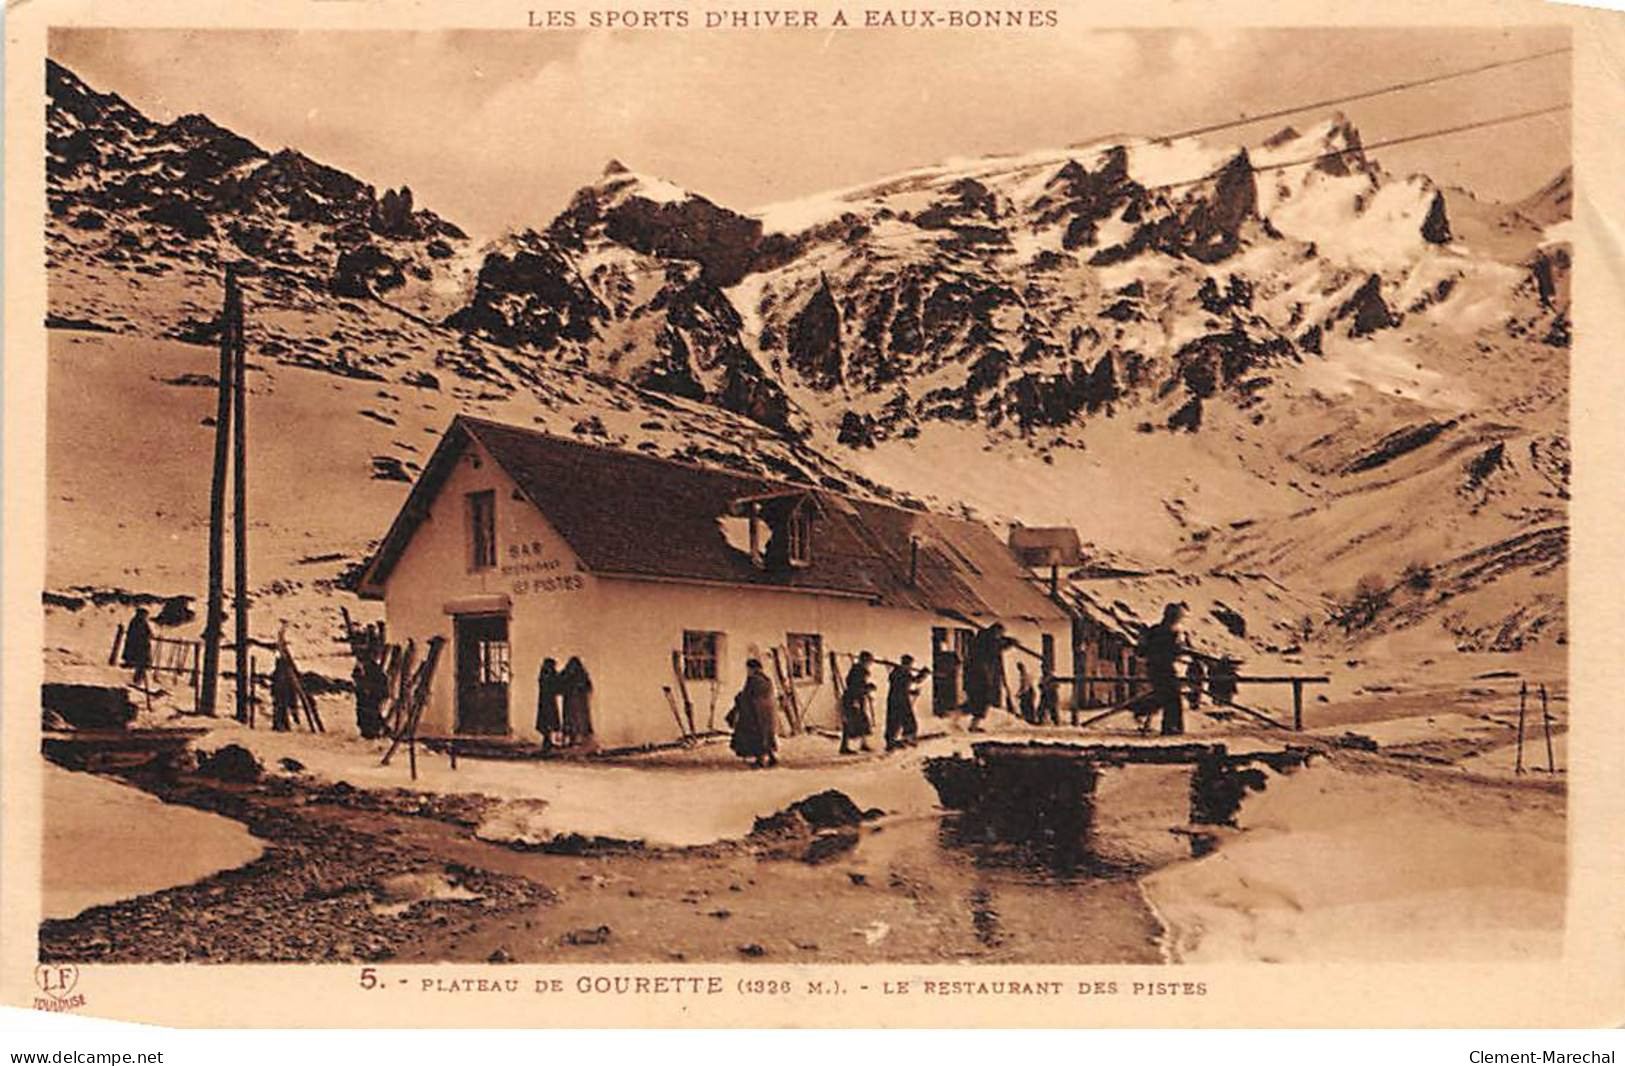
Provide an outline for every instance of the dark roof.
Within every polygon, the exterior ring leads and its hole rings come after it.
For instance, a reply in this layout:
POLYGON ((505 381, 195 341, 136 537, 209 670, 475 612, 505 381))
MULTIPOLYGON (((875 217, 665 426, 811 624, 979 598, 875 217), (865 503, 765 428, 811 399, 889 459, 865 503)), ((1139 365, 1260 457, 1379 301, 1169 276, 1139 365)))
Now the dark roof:
POLYGON ((1082 548, 1077 532, 1073 527, 1030 527, 1014 526, 1009 533, 1009 546, 1026 566, 1066 565, 1075 566, 1082 562, 1082 548))
POLYGON ((571 547, 587 570, 595 573, 846 594, 883 604, 979 618, 1002 617, 1058 618, 1063 613, 1031 584, 1015 559, 993 533, 980 524, 839 495, 813 487, 698 466, 556 437, 532 430, 460 415, 453 421, 364 574, 362 593, 377 596, 443 480, 471 439, 480 443, 571 547), (811 561, 807 566, 763 569, 726 537, 722 517, 739 513, 735 500, 786 493, 815 497, 819 505, 808 509, 812 522, 811 561))

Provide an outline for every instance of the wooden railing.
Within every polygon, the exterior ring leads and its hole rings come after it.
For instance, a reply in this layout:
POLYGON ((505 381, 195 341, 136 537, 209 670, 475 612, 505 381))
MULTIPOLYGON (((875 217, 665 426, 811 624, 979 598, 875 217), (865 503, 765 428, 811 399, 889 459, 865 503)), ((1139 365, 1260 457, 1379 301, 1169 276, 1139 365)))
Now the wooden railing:
MULTIPOLYGON (((1330 684, 1330 677, 1322 675, 1222 675, 1217 680, 1227 684, 1290 684, 1293 692, 1293 721, 1290 729, 1301 732, 1304 726, 1303 697, 1305 688, 1310 685, 1330 684)), ((1078 684, 1103 683, 1152 686, 1152 679, 1142 675, 1114 676, 1110 675, 1084 675, 1071 677, 1056 677, 1057 682, 1078 684)), ((1083 727, 1093 724, 1147 700, 1152 693, 1143 689, 1086 720, 1075 724, 1083 727)), ((1230 701, 1215 699, 1216 705, 1240 711, 1278 728, 1289 728, 1282 723, 1261 712, 1230 701)), ((1210 677, 1200 679, 1180 677, 1174 680, 1181 693, 1193 687, 1199 691, 1208 691, 1216 678, 1210 677)))

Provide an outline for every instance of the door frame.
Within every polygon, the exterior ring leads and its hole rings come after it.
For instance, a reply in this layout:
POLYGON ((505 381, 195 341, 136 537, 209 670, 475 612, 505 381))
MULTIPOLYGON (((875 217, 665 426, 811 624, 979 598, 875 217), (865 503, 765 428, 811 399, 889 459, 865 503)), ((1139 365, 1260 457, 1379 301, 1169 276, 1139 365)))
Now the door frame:
POLYGON ((475 611, 453 614, 453 734, 460 736, 513 736, 512 703, 513 678, 512 673, 512 621, 510 613, 502 611, 475 611), (500 732, 472 731, 465 729, 463 670, 464 643, 463 634, 464 626, 474 622, 501 619, 503 632, 509 651, 508 670, 509 676, 503 687, 503 727, 500 732))

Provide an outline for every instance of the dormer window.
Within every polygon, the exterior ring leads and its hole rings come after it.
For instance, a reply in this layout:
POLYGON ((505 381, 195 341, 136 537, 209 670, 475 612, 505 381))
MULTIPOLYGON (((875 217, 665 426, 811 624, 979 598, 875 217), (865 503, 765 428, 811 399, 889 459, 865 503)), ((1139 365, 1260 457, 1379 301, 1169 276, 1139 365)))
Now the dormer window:
POLYGON ((757 567, 770 571, 810 566, 813 559, 813 516, 821 506, 818 496, 804 491, 788 491, 736 499, 730 506, 730 515, 737 527, 723 523, 723 535, 739 550, 746 551, 757 567))

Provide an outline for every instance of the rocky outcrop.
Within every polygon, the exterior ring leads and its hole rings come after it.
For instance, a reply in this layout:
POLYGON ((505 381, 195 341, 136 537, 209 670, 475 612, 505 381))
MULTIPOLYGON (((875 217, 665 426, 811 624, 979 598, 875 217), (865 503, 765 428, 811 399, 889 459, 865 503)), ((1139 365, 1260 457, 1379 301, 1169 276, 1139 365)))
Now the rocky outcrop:
POLYGON ((929 229, 978 229, 998 219, 1001 212, 998 197, 983 184, 970 177, 950 184, 942 197, 914 215, 912 220, 916 226, 929 229))
POLYGON ((374 296, 404 285, 406 279, 399 262, 370 242, 360 246, 342 251, 339 255, 328 286, 337 296, 364 297, 374 296))
POLYGON ((612 209, 605 217, 605 233, 612 239, 645 254, 692 260, 700 264, 710 282, 725 287, 735 284, 749 271, 761 233, 761 224, 696 196, 677 202, 656 203, 634 196, 612 209))
POLYGON ((1321 155, 1314 164, 1315 169, 1334 176, 1345 176, 1355 173, 1370 173, 1371 165, 1364 154, 1362 141, 1358 130, 1345 116, 1338 114, 1322 141, 1321 155))
POLYGON ((1115 215, 1135 222, 1143 211, 1146 198, 1145 190, 1128 177, 1126 150, 1119 146, 1107 150, 1096 170, 1090 171, 1075 160, 1068 161, 1048 182, 1044 192, 1034 204, 1037 225, 1046 226, 1064 223, 1062 246, 1069 250, 1096 245, 1099 223, 1115 215))
POLYGON ((827 390, 841 383, 842 375, 841 318, 827 279, 821 276, 820 284, 811 297, 790 322, 787 339, 788 362, 815 388, 827 390))
MULTIPOLYGON (((230 239, 247 275, 267 264, 299 273, 303 287, 357 296, 400 287, 409 273, 428 280, 454 252, 451 242, 467 239, 458 227, 414 205, 410 189, 388 190, 381 199, 360 179, 287 148, 273 154, 201 114, 186 114, 165 125, 151 121, 116 95, 96 92, 65 67, 46 62, 47 108, 48 202, 53 218, 99 220, 109 246, 102 257, 120 263, 142 255, 145 225, 161 228, 163 255, 214 265, 216 235, 230 239)), ((162 273, 162 266, 149 264, 137 269, 162 273)))
POLYGON ((1382 279, 1373 273, 1337 311, 1333 317, 1337 321, 1350 320, 1349 335, 1357 338, 1398 325, 1398 319, 1382 297, 1382 279))
POLYGON ((743 323, 729 298, 707 278, 703 270, 682 264, 669 270, 666 284, 650 303, 629 313, 636 317, 663 316, 665 324, 656 336, 655 345, 662 356, 631 378, 641 386, 712 403, 780 432, 790 429, 790 404, 780 385, 764 376, 760 366, 742 342, 743 323))
POLYGON ((594 241, 606 239, 644 255, 698 263, 711 283, 725 288, 737 283, 754 266, 763 238, 761 223, 692 193, 677 193, 670 189, 651 191, 644 180, 612 159, 600 181, 577 191, 569 206, 549 226, 548 235, 563 247, 578 251, 594 241))
POLYGON ((1223 389, 1238 387, 1251 372, 1258 368, 1275 364, 1294 355, 1290 341, 1280 337, 1257 338, 1239 327, 1224 332, 1205 335, 1182 346, 1174 355, 1174 366, 1178 378, 1193 397, 1206 399, 1223 389))
POLYGON ((1426 217, 1421 228, 1421 235, 1427 242, 1438 245, 1448 244, 1452 239, 1452 233, 1446 209, 1446 202, 1442 191, 1435 191, 1426 217))
POLYGON ((1171 254, 1184 254, 1205 263, 1219 262, 1232 254, 1240 247, 1242 224, 1249 219, 1257 217, 1257 188, 1248 154, 1244 151, 1239 153, 1213 177, 1209 188, 1196 195, 1182 216, 1177 230, 1164 233, 1158 245, 1171 254))
POLYGON ((721 388, 716 395, 718 405, 762 425, 782 431, 790 430, 790 408, 788 399, 777 384, 742 366, 730 366, 725 372, 721 388))
POLYGON ((580 276, 572 262, 546 238, 530 231, 515 238, 508 250, 491 252, 482 264, 470 303, 446 319, 446 324, 465 332, 478 333, 503 346, 553 350, 564 340, 584 342, 594 337, 596 324, 608 320, 609 311, 580 276))

